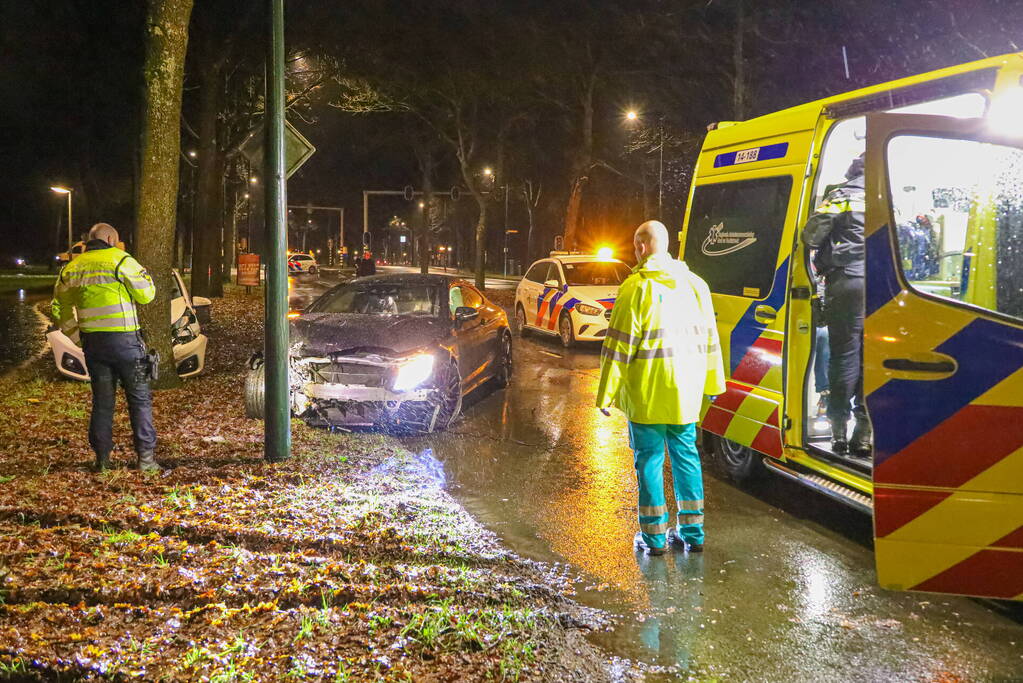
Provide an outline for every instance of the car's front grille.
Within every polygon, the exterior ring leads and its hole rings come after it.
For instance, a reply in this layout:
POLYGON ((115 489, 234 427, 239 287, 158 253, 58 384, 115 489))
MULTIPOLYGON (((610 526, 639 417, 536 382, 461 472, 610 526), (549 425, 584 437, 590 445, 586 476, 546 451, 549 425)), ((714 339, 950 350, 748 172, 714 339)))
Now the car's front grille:
POLYGON ((354 385, 373 387, 383 387, 386 376, 386 368, 356 363, 331 362, 312 366, 312 370, 315 377, 324 383, 354 385))

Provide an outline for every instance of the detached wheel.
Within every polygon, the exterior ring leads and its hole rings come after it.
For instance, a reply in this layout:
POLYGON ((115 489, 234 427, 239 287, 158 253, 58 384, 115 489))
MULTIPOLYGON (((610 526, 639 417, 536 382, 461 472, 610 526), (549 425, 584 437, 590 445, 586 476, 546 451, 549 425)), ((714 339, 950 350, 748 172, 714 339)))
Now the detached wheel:
POLYGON ((443 379, 443 383, 438 389, 441 395, 441 406, 434 426, 435 430, 448 428, 457 418, 461 412, 462 400, 461 380, 456 361, 452 360, 448 367, 448 371, 443 379))
POLYGON ((569 313, 563 312, 559 319, 559 337, 564 348, 569 348, 575 344, 574 329, 571 321, 571 317, 569 313))
POLYGON ((519 304, 516 306, 515 315, 516 325, 519 336, 524 338, 529 334, 528 330, 526 326, 526 319, 523 305, 519 304))
POLYGON ((764 471, 762 462, 763 456, 747 446, 739 444, 727 438, 715 435, 707 435, 712 437, 715 458, 722 471, 733 480, 739 482, 754 479, 762 475, 764 471))
POLYGON ((508 386, 511 380, 513 369, 513 354, 511 334, 508 330, 503 330, 501 334, 497 356, 495 360, 497 367, 494 374, 494 382, 497 388, 502 389, 508 386))
POLYGON ((317 273, 317 267, 315 266, 311 266, 308 271, 308 273, 312 275, 317 273))
POLYGON ((256 419, 263 419, 265 416, 265 372, 263 364, 254 369, 250 369, 246 375, 244 389, 244 407, 246 417, 256 419))

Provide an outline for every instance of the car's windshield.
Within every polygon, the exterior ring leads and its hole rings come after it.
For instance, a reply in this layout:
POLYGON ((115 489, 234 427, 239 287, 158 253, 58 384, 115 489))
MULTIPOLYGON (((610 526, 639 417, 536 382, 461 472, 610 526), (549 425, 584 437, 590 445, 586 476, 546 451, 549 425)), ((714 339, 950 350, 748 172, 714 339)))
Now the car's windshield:
POLYGON ((596 261, 588 262, 562 263, 568 286, 604 286, 608 285, 617 286, 629 275, 630 269, 623 263, 611 261, 596 261))
POLYGON ((436 317, 440 316, 440 289, 435 286, 376 282, 378 283, 362 283, 343 286, 330 290, 309 306, 309 312, 326 313, 354 313, 372 315, 419 315, 436 317))

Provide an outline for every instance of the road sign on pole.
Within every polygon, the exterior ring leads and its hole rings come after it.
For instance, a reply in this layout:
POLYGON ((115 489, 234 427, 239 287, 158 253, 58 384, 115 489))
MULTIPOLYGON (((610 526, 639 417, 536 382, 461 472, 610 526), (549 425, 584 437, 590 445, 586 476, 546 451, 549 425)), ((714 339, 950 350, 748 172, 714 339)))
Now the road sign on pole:
MULTIPOLYGON (((291 123, 284 120, 284 144, 286 177, 289 178, 315 153, 316 149, 291 123)), ((240 145, 240 151, 251 163, 255 167, 262 167, 264 163, 263 159, 264 153, 265 125, 261 124, 253 128, 240 145)))

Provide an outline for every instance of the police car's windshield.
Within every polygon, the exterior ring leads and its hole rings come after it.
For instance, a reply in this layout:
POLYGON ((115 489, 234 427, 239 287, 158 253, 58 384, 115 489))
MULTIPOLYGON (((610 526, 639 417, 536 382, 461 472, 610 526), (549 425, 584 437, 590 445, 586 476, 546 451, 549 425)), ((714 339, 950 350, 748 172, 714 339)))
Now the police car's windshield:
POLYGON ((616 286, 620 285, 629 274, 630 270, 624 263, 609 261, 562 263, 568 286, 603 286, 607 285, 616 286))
POLYGON ((354 313, 372 315, 414 315, 438 317, 440 313, 440 288, 422 285, 408 285, 393 283, 365 283, 343 286, 330 290, 309 306, 308 313, 354 313))

